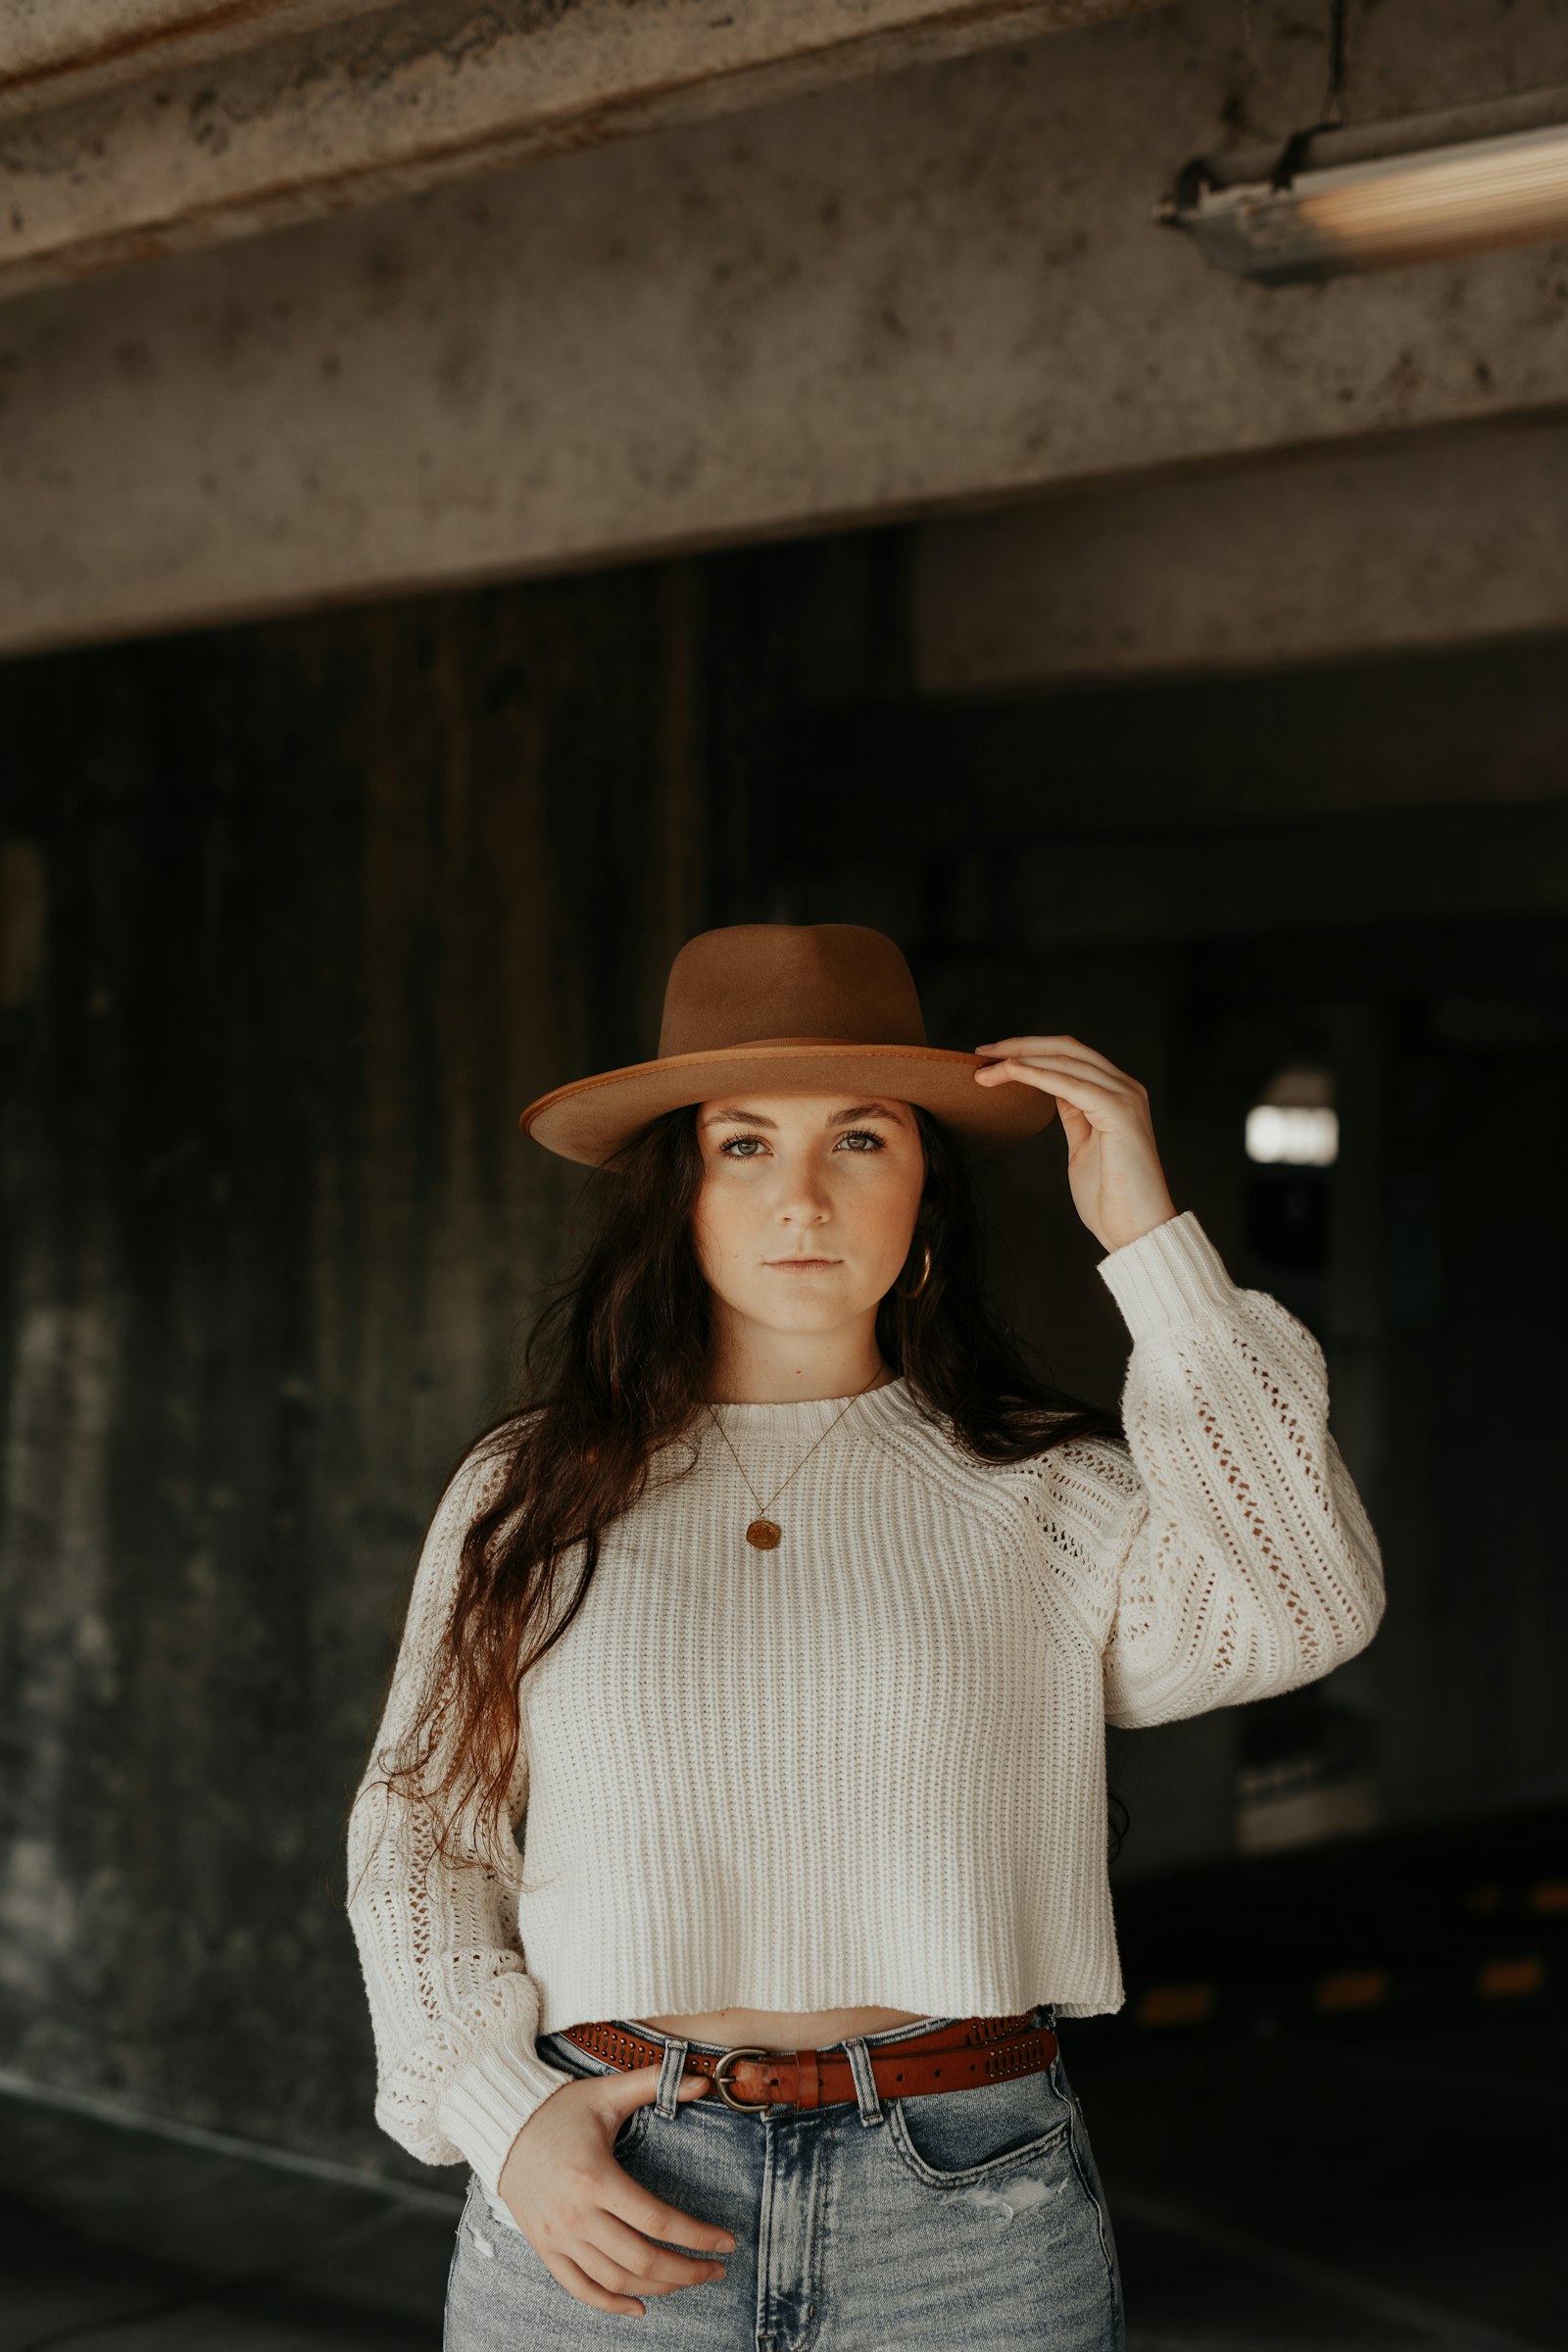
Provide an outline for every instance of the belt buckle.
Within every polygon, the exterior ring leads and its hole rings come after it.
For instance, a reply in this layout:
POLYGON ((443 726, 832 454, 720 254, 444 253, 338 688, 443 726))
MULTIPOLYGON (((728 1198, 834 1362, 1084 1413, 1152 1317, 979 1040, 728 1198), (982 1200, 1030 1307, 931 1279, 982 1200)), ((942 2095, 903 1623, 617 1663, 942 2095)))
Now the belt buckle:
POLYGON ((758 2113, 774 2102, 766 2099, 756 2102, 745 2102, 732 2093, 725 2079, 725 2070, 735 2061, 747 2056, 762 2058, 771 2054, 766 2048, 757 2045, 736 2045, 723 2051, 713 2066, 711 2078, 720 2098, 733 2110, 744 2113, 758 2113))

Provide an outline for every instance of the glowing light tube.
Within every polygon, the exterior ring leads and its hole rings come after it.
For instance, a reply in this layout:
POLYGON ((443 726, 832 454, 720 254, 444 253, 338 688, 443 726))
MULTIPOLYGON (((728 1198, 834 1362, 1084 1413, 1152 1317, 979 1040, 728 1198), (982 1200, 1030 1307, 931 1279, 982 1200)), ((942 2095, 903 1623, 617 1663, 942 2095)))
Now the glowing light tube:
POLYGON ((1323 156, 1289 174, 1260 169, 1250 181, 1238 176, 1239 158, 1198 159, 1182 172, 1176 190, 1155 211, 1156 220, 1187 230, 1211 262, 1235 273, 1272 284, 1318 281, 1352 272, 1444 259, 1568 236, 1568 93, 1562 93, 1562 120, 1494 135, 1444 142, 1424 149, 1406 144, 1412 125, 1382 125, 1394 153, 1329 162, 1325 151, 1368 144, 1378 131, 1327 131, 1299 142, 1323 156))

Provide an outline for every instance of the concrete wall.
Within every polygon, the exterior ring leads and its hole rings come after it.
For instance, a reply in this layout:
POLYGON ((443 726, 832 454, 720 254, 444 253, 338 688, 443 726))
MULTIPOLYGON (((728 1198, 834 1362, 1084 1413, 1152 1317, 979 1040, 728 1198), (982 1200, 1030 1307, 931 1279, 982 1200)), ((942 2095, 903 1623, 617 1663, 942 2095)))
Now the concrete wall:
MULTIPOLYGON (((350 597, 1014 499, 1043 490, 1559 409, 1568 393, 1568 279, 1561 247, 1533 248, 1314 288, 1266 290, 1220 275, 1149 214, 1186 156, 1314 120, 1325 79, 1321 25, 1282 0, 1188 0, 1182 5, 507 172, 336 220, 24 297, 0 311, 0 647, 36 647, 350 597)), ((1560 76, 1561 13, 1424 0, 1418 10, 1354 9, 1353 102, 1364 118, 1560 76)))
POLYGON ((36 2080, 297 2148, 379 2160, 358 1969, 342 1909, 342 1839, 427 1515, 460 1446, 504 1404, 514 1347, 559 1254, 579 1173, 523 1142, 514 1121, 533 1094, 652 1039, 669 955, 692 926, 690 583, 680 566, 14 664, 0 673, 0 1714, 8 1730, 0 1832, 0 2035, 9 2067, 36 2080))
POLYGON ((1466 644, 1568 627, 1568 431, 1556 415, 1398 437, 1094 492, 1025 501, 998 513, 927 524, 917 532, 914 593, 920 685, 938 694, 1209 670, 1229 673, 1412 648, 1466 644))
MULTIPOLYGON (((373 2129, 363 1997, 340 1901, 342 1817, 364 1756, 424 1520, 452 1455, 503 1399, 511 1356, 540 1283, 562 1265, 575 1173, 522 1145, 515 1110, 546 1085, 649 1049, 672 945, 710 920, 849 918, 889 928, 909 953, 936 1043, 1031 1025, 1076 1031, 1148 1083, 1174 1197, 1198 1209, 1239 1278, 1304 1300, 1328 1350, 1338 1432, 1384 1538, 1394 1605, 1376 1645, 1332 1681, 1374 1724, 1378 1797, 1390 1821, 1439 1820, 1561 1788, 1553 1356, 1568 1282, 1556 1200, 1568 1089, 1568 665, 1561 637, 1289 671, 998 697, 915 695, 907 542, 889 531, 15 662, 0 669, 0 1703, 14 1742, 0 1834, 0 2034, 32 2079, 419 2179, 373 2129), (1315 1291, 1257 1254, 1240 1138, 1244 1107, 1281 1061, 1307 1053, 1336 1068, 1346 1124, 1329 1267, 1315 1291)), ((1111 1397, 1127 1353, 1052 1131, 993 1166, 985 1190, 1001 1297, 1065 1386, 1111 1397)), ((1245 1708, 1109 1741, 1110 1780, 1133 1813, 1120 1876, 1234 1849, 1237 1770, 1259 1717, 1245 1708)))

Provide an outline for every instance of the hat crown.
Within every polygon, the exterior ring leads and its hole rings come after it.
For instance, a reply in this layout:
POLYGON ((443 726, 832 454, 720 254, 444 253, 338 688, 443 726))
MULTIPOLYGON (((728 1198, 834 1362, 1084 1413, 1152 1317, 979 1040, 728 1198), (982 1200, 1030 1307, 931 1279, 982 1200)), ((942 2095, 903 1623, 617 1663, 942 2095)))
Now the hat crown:
POLYGON ((753 923, 724 926, 697 934, 679 950, 668 972, 658 1051, 659 1058, 763 1043, 836 1042, 925 1047, 925 1029, 914 979, 896 942, 870 926, 829 922, 815 924, 753 923))

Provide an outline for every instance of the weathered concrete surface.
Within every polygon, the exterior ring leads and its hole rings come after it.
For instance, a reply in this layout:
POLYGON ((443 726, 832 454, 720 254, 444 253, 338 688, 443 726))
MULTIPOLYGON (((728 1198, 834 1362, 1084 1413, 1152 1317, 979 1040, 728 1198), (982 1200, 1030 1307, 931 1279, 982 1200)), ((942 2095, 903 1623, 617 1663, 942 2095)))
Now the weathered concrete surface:
MULTIPOLYGON (((1304 1052, 1331 1059, 1345 1115, 1335 1258, 1316 1296, 1337 1425, 1386 1547, 1394 1602, 1377 1644, 1338 1676, 1375 1719, 1387 1817, 1411 1822, 1510 1803, 1560 1779, 1565 1584, 1558 1570, 1555 1349, 1568 1311, 1558 1195, 1568 1140, 1568 672, 1560 639, 1220 681, 1209 677, 1002 698, 909 696, 897 531, 0 664, 0 2044, 24 2078, 428 2181, 373 2130, 368 2028, 341 1898, 343 1831, 423 1523, 452 1453, 494 1408, 538 1286, 567 1261, 576 1173, 521 1147, 514 1110, 543 1085, 648 1050, 672 944, 707 921, 854 919, 892 929, 912 959, 933 1042, 959 1044, 1024 1023, 1079 1033, 1149 1085, 1174 1198, 1196 1204, 1238 1279, 1299 1298, 1253 1241, 1241 1114, 1274 1068, 1304 1052), (1512 1465, 1503 1524, 1489 1482, 1451 1479, 1465 1449, 1512 1465), (1517 1140, 1497 1216, 1498 1136, 1517 1140)), ((992 1167, 986 1198, 1000 1296, 1065 1386, 1113 1396, 1128 1348, 1065 1180, 1058 1130, 992 1167)), ((1132 1806, 1129 1870, 1231 1850, 1238 1754, 1268 1701, 1111 1740, 1110 1783, 1132 1806)))
MULTIPOLYGON (((1035 491, 1562 407, 1568 399, 1568 255, 1551 246, 1311 288, 1264 290, 1222 275, 1148 216, 1167 172, 1233 126, 1237 137, 1312 119, 1322 94, 1321 26, 1275 1, 1189 0, 1187 5, 511 172, 346 219, 25 298, 0 312, 0 646, 39 646, 392 590, 1008 500, 1035 491)), ((1370 116, 1435 103, 1457 88, 1530 86, 1561 74, 1564 0, 1499 17, 1457 0, 1425 0, 1418 11, 1371 13, 1357 29, 1356 106, 1370 116)))
POLYGON ((449 180, 855 78, 1168 4, 1170 0, 757 0, 721 16, 702 0, 416 0, 328 28, 317 24, 258 47, 255 0, 239 0, 235 58, 211 57, 179 74, 164 72, 101 98, 10 124, 0 142, 0 295, 420 191, 449 180))
MULTIPOLYGON (((460 2170, 422 2168, 422 2185, 409 2186, 308 2156, 284 2157, 239 2131, 209 2132, 114 2108, 110 2103, 32 2096, 0 2075, 0 2342, 8 2352, 67 2343, 85 2352, 124 2345, 132 2352, 430 2352, 440 2339, 443 2293, 466 2176, 460 2170)), ((277 2040, 280 2073, 295 2063, 285 2023, 277 2040)))
POLYGON ((392 5, 392 0, 8 0, 0 24, 0 117, 72 102, 114 86, 210 59, 230 56, 286 32, 310 28, 392 5))
MULTIPOLYGON (((1554 248, 1309 289, 1258 289, 1221 275, 1147 218, 1158 176, 1229 120, 1299 121, 1319 99, 1320 50, 1285 9, 1257 5, 1250 53, 1232 0, 1195 4, 552 163, 349 219, 20 301, 0 312, 0 646, 24 647, 432 581, 450 581, 1007 498, 1043 487, 1550 407, 1568 398, 1568 265, 1554 248)), ((1483 75, 1526 83, 1562 37, 1562 5, 1507 15, 1429 0, 1415 28, 1373 18, 1358 71, 1362 106, 1394 111, 1483 75)))
POLYGON ((1568 628, 1568 422, 1550 416, 1437 432, 1102 492, 1041 499, 999 514, 924 524, 914 537, 913 575, 919 683, 927 691, 946 692, 1209 669, 1226 671, 1568 628))
POLYGON ((518 1136, 521 1104, 564 1077, 648 1051, 669 958, 692 922, 690 612, 683 565, 119 650, 0 669, 0 834, 10 849, 4 908, 29 932, 0 1021, 0 2044, 17 2074, 326 2155, 377 2153, 362 1988, 341 1905, 345 1813, 366 1756, 423 1527, 458 1449, 505 1404, 514 1349, 563 1253, 563 1220, 581 1176, 518 1136))

